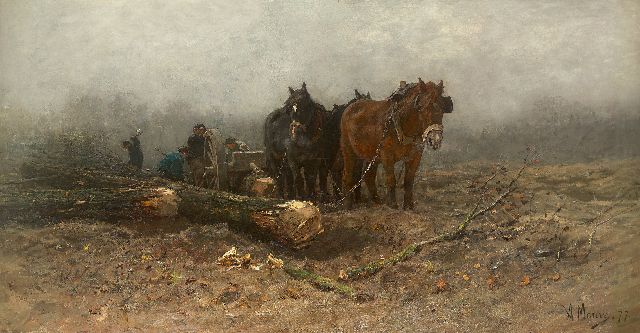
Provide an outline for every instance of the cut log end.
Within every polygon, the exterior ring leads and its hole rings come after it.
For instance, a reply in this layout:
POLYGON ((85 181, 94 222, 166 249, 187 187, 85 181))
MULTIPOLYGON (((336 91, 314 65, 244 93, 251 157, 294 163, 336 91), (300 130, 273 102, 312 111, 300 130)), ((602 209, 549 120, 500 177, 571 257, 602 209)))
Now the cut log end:
POLYGON ((251 195, 259 197, 266 197, 270 196, 273 192, 275 187, 275 183, 273 179, 269 177, 262 178, 257 178, 251 187, 251 195))
POLYGON ((276 206, 274 210, 256 212, 252 214, 252 217, 263 230, 268 230, 273 236, 277 240, 293 248, 302 248, 308 245, 311 240, 324 231, 321 222, 321 216, 318 207, 309 202, 297 201, 290 201, 276 206))
POLYGON ((178 215, 178 206, 180 199, 174 190, 163 187, 153 190, 153 194, 154 195, 141 202, 142 206, 150 215, 158 217, 174 217, 178 215))

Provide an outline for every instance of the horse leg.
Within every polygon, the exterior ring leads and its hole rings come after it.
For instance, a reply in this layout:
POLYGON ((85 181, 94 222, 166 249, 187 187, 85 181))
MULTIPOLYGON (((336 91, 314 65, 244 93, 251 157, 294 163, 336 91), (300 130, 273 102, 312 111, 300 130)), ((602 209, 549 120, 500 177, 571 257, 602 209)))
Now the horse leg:
POLYGON ((404 196, 403 207, 406 211, 414 208, 413 195, 413 187, 416 173, 419 167, 421 156, 413 159, 405 163, 404 188, 404 196))
POLYGON ((345 147, 346 145, 342 147, 343 164, 342 181, 343 184, 342 189, 342 194, 345 195, 344 204, 346 209, 351 209, 353 205, 353 200, 352 193, 348 193, 355 184, 354 177, 354 168, 357 164, 356 157, 354 153, 350 147, 345 147))
POLYGON ((289 164, 292 174, 292 181, 294 190, 291 196, 295 199, 301 199, 304 195, 304 181, 302 177, 301 170, 301 166, 297 163, 290 160, 289 164))
POLYGON ((394 163, 393 159, 389 158, 383 158, 382 162, 385 174, 386 181, 387 193, 386 203, 389 207, 394 208, 398 208, 396 197, 396 181, 395 176, 394 163))
MULTIPOLYGON (((272 154, 268 147, 265 150, 265 159, 266 169, 270 177, 273 177, 275 184, 275 192, 277 197, 284 198, 283 187, 284 184, 282 174, 278 166, 277 165, 276 160, 272 154)), ((227 174, 224 171, 223 174, 227 174)))
POLYGON ((328 193, 328 189, 327 182, 329 170, 328 169, 327 161, 328 160, 324 159, 320 161, 318 171, 319 181, 320 201, 324 201, 328 193))
POLYGON ((276 186, 276 193, 279 198, 286 198, 285 182, 286 178, 284 167, 281 167, 282 164, 287 163, 283 160, 277 160, 273 158, 267 158, 267 166, 271 173, 274 178, 275 176, 276 186), (280 161, 280 163, 276 163, 276 161, 280 161))
MULTIPOLYGON (((366 185, 372 201, 377 204, 381 204, 377 191, 376 181, 377 171, 379 163, 374 162, 369 169, 365 176, 366 185)), ((363 162, 357 167, 364 172, 363 167, 363 162)), ((360 197, 360 191, 357 189, 356 197, 360 197)))
POLYGON ((306 197, 310 200, 315 199, 316 193, 316 180, 319 174, 318 172, 319 166, 318 168, 318 164, 315 160, 314 162, 307 162, 304 167, 304 173, 306 189, 306 197))
POLYGON ((342 174, 342 166, 339 167, 341 168, 332 168, 331 172, 331 176, 333 183, 333 196, 337 199, 339 199, 341 194, 342 174))
POLYGON ((288 199, 293 199, 295 195, 294 190, 294 183, 292 170, 288 164, 284 166, 283 165, 282 171, 283 185, 283 194, 284 192, 283 198, 288 199))
POLYGON ((284 187, 285 184, 283 175, 282 173, 278 175, 276 175, 276 193, 279 198, 285 198, 284 187))
POLYGON ((342 183, 343 163, 342 152, 339 150, 338 154, 332 164, 329 164, 333 183, 333 195, 336 200, 340 200, 342 193, 342 183))

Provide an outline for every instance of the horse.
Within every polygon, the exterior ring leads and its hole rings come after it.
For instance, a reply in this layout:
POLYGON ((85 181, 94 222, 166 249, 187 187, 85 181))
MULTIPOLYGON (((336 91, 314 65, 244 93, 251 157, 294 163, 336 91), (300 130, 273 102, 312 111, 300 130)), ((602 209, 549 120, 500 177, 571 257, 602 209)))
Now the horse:
MULTIPOLYGON (((387 99, 382 101, 360 100, 347 107, 342 117, 340 146, 344 163, 342 180, 345 189, 353 188, 355 181, 353 175, 357 167, 357 159, 364 160, 370 163, 365 179, 370 196, 374 202, 379 202, 375 182, 377 166, 382 163, 385 174, 387 191, 386 204, 393 208, 397 208, 396 195, 396 183, 394 167, 398 161, 404 161, 405 165, 403 209, 413 209, 413 186, 416 172, 419 166, 425 143, 435 150, 441 146, 443 128, 442 124, 443 114, 453 112, 452 98, 443 96, 444 86, 441 80, 438 85, 430 81, 426 83, 419 78, 417 83, 403 85, 387 99)), ((345 208, 351 208, 353 201, 352 194, 345 196, 345 208)))
MULTIPOLYGON (((321 180, 327 178, 330 171, 334 186, 333 191, 335 196, 339 197, 342 191, 342 171, 343 165, 340 150, 340 125, 342 116, 345 109, 350 105, 359 100, 371 100, 371 96, 368 91, 366 95, 361 93, 355 88, 355 97, 346 103, 340 105, 334 104, 332 110, 327 114, 327 118, 322 135, 322 164, 320 168, 320 173, 321 185, 320 189, 324 194, 328 193, 326 182, 321 180)), ((356 194, 356 201, 359 197, 359 190, 356 194)))
POLYGON ((286 153, 289 142, 289 128, 291 123, 290 110, 285 107, 287 103, 283 107, 275 110, 268 114, 265 120, 263 133, 264 137, 266 173, 276 181, 276 192, 277 196, 283 198, 292 198, 294 194, 291 170, 289 169, 286 157, 286 153))
POLYGON ((305 198, 314 197, 316 192, 316 183, 320 161, 320 140, 323 124, 325 120, 326 112, 323 106, 313 100, 306 89, 306 83, 303 82, 301 89, 295 90, 289 86, 289 96, 282 108, 274 110, 266 118, 264 128, 264 139, 267 168, 269 175, 275 178, 278 195, 284 198, 305 198))

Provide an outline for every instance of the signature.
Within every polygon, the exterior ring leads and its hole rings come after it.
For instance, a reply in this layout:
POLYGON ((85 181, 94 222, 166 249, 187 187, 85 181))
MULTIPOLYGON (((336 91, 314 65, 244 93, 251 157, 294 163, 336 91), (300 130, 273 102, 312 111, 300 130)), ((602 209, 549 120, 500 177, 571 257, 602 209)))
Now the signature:
POLYGON ((629 310, 618 310, 614 312, 586 310, 587 309, 584 303, 575 306, 570 303, 568 307, 562 306, 566 313, 567 318, 572 321, 592 321, 597 320, 597 322, 590 327, 594 329, 598 326, 608 321, 620 323, 623 323, 627 321, 629 317, 629 310))

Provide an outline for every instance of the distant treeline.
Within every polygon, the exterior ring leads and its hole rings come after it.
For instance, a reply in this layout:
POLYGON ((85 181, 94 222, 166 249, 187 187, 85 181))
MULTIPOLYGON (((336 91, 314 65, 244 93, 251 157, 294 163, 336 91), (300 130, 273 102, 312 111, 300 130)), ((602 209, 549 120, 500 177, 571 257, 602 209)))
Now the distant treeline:
MULTIPOLYGON (((530 109, 496 123, 482 125, 466 123, 460 110, 455 110, 453 115, 445 117, 445 138, 442 149, 436 152, 428 150, 424 159, 431 166, 441 166, 469 160, 515 160, 522 157, 527 146, 535 146, 543 163, 577 162, 604 159, 640 157, 640 110, 611 110, 600 112, 579 104, 571 103, 556 97, 533 103, 530 109)), ((46 140, 46 136, 62 131, 91 131, 99 137, 104 145, 126 160, 126 153, 120 149, 120 143, 140 129, 144 132, 141 138, 146 167, 154 167, 162 156, 160 152, 170 152, 185 144, 194 124, 199 123, 220 129, 223 135, 236 137, 248 143, 253 148, 262 149, 263 121, 269 110, 233 114, 214 109, 197 109, 186 100, 176 100, 158 109, 149 107, 132 94, 120 94, 115 96, 105 97, 86 95, 70 99, 61 109, 44 112, 34 112, 8 106, 3 106, 0 115, 0 156, 2 160, 20 158, 15 153, 35 139, 46 140)))
POLYGON ((226 136, 232 136, 242 139, 252 147, 261 148, 262 116, 245 114, 233 116, 214 109, 198 109, 185 100, 175 100, 158 109, 152 108, 142 102, 133 94, 120 94, 112 97, 102 97, 94 95, 85 95, 70 99, 61 109, 44 112, 31 112, 20 108, 4 107, 0 115, 0 158, 13 158, 5 154, 10 151, 20 151, 21 147, 34 140, 46 140, 46 136, 65 131, 91 132, 101 139, 102 143, 116 154, 125 159, 127 154, 120 147, 122 141, 126 140, 140 128, 143 132, 140 138, 145 157, 144 166, 153 168, 162 157, 162 153, 177 151, 177 148, 185 144, 195 124, 202 123, 211 128, 217 128, 226 136))
POLYGON ((585 162, 602 159, 615 159, 640 157, 640 109, 632 110, 598 110, 576 103, 570 103, 560 97, 556 97, 533 103, 530 109, 497 123, 482 126, 465 124, 459 124, 452 120, 445 124, 445 140, 442 151, 429 154, 432 158, 429 164, 442 165, 470 160, 515 160, 523 157, 528 146, 533 146, 540 155, 540 163, 560 163, 585 162))

